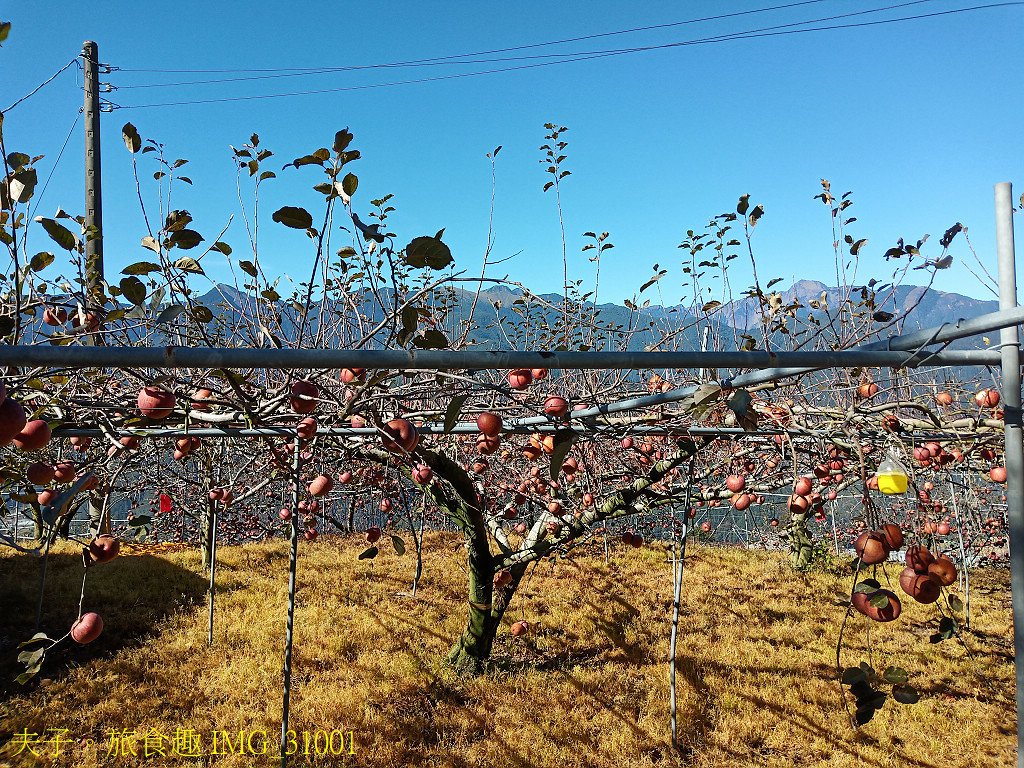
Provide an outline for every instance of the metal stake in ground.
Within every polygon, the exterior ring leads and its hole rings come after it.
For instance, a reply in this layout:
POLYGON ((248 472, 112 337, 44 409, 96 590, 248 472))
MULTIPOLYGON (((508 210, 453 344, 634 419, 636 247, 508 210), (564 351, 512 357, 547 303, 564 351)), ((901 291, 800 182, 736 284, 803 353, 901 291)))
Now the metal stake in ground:
POLYGON ((673 563, 674 593, 672 623, 670 638, 670 719, 671 735, 673 746, 678 746, 677 733, 676 669, 676 652, 680 607, 683 566, 685 555, 686 541, 688 530, 694 459, 690 458, 688 481, 685 493, 683 511, 683 520, 680 532, 676 534, 676 538, 673 543, 673 563))
POLYGON ((210 544, 210 580, 209 587, 208 646, 212 646, 213 642, 215 601, 215 580, 217 545, 218 517, 217 501, 212 502, 211 519, 210 544))
POLYGON ((300 481, 299 473, 300 463, 300 441, 297 432, 294 437, 295 441, 292 468, 292 498, 290 524, 290 553, 288 599, 283 676, 283 706, 280 755, 282 768, 287 767, 287 737, 289 717, 293 636, 296 584, 298 533, 298 513, 300 481))

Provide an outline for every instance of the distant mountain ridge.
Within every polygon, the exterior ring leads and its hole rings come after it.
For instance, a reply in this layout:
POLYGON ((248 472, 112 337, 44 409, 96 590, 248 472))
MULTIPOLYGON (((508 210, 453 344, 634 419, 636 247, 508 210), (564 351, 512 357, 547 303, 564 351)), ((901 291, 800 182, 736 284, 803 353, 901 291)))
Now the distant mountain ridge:
MULTIPOLYGON (((876 290, 876 309, 889 313, 896 319, 907 318, 902 324, 902 332, 937 326, 963 318, 969 318, 998 310, 998 302, 981 300, 959 294, 910 285, 876 290)), ((692 324, 693 316, 689 309, 681 305, 673 306, 649 305, 635 310, 622 304, 608 302, 597 306, 600 325, 635 329, 628 348, 637 351, 659 340, 666 329, 677 328, 692 324)), ((473 317, 480 327, 469 336, 475 348, 494 349, 509 349, 509 330, 522 321, 516 309, 521 309, 527 295, 524 290, 513 286, 497 285, 481 291, 473 317)), ((831 312, 838 311, 843 290, 814 280, 799 280, 787 289, 778 292, 785 306, 799 301, 801 315, 811 310, 811 302, 819 302, 823 296, 831 312)), ((715 316, 741 333, 759 327, 761 322, 757 301, 749 296, 720 307, 715 316)), ((237 311, 252 298, 232 286, 221 284, 198 299, 218 314, 228 311, 237 311)), ((457 320, 468 320, 476 293, 455 287, 452 314, 457 320)), ((538 317, 554 319, 563 298, 557 294, 532 294, 551 306, 547 309, 537 308, 538 317)), ((677 341, 675 348, 698 348, 697 331, 689 327, 677 341)), ((380 310, 362 306, 370 322, 380 322, 380 310)), ((585 301, 583 315, 587 316, 595 307, 592 303, 585 301)), ((854 290, 854 300, 860 299, 860 286, 854 290)), ((390 295, 385 289, 380 295, 386 302, 390 295)), ((288 326, 282 329, 288 337, 288 326)))
MULTIPOLYGON (((998 300, 988 301, 914 285, 901 285, 894 288, 876 289, 877 309, 891 313, 898 318, 906 316, 907 320, 904 331, 933 327, 962 318, 966 319, 998 310, 998 300)), ((820 300, 823 293, 831 307, 835 308, 840 300, 841 289, 813 280, 799 280, 788 289, 780 292, 785 305, 795 300, 806 306, 811 300, 820 300)), ((736 327, 742 329, 759 327, 760 319, 755 301, 746 298, 735 303, 728 311, 735 311, 736 327)))

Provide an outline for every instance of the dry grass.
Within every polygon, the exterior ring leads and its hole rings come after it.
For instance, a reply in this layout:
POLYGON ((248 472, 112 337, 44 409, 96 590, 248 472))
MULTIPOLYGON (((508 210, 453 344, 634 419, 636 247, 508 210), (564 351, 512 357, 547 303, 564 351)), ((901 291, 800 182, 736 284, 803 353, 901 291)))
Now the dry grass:
MULTIPOLYGON (((661 548, 614 549, 611 563, 580 553, 567 562, 540 564, 518 596, 509 622, 525 617, 537 630, 523 641, 500 633, 490 674, 470 681, 451 676, 440 661, 463 622, 463 573, 456 539, 433 539, 419 598, 407 597, 413 559, 388 553, 372 565, 355 560, 358 542, 327 538, 300 550, 292 728, 354 731, 355 756, 295 759, 293 765, 440 766, 900 766, 1012 766, 1014 758, 1013 674, 1008 580, 1003 573, 978 573, 973 631, 965 643, 928 644, 933 609, 910 604, 896 625, 873 626, 874 663, 902 665, 924 697, 910 708, 889 701, 865 729, 852 731, 833 674, 834 645, 843 611, 831 602, 845 582, 829 574, 797 575, 776 555, 700 548, 689 561, 685 575, 679 671, 681 751, 671 748, 667 731, 670 570, 661 548)), ((103 613, 108 630, 91 646, 54 652, 37 684, 16 692, 11 684, 13 643, 32 634, 39 561, 10 555, 0 558, 0 674, 0 743, 16 732, 66 728, 76 744, 59 759, 13 757, 11 743, 0 754, 0 765, 271 765, 280 727, 282 651, 287 574, 286 544, 273 543, 221 549, 215 646, 206 647, 205 585, 194 550, 121 558, 92 572, 85 607, 103 613), (194 728, 208 753, 211 729, 263 729, 270 735, 268 757, 230 755, 211 758, 141 757, 106 757, 109 730, 127 728, 170 735, 178 728, 194 728)), ((51 562, 43 627, 61 635, 76 612, 81 567, 74 554, 62 552, 51 562)), ((852 621, 847 664, 863 659, 866 618, 852 621)))

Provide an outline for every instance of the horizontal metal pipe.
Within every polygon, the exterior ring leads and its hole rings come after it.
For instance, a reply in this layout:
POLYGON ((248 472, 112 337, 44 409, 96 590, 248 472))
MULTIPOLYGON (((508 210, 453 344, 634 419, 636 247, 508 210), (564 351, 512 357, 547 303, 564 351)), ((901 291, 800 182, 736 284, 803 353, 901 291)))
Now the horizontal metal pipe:
POLYGON ((999 362, 998 352, 984 350, 946 350, 932 354, 879 349, 825 350, 769 353, 764 351, 593 352, 405 350, 285 349, 251 349, 183 347, 94 347, 21 345, 0 347, 0 365, 84 368, 126 367, 161 368, 246 368, 325 369, 348 368, 424 370, 545 368, 556 369, 651 369, 750 368, 757 369, 849 367, 915 367, 919 365, 993 365, 999 362))
MULTIPOLYGON (((503 428, 503 433, 514 434, 553 433, 568 428, 582 434, 612 434, 616 436, 710 436, 760 438, 768 438, 784 434, 794 438, 804 437, 818 439, 828 435, 824 432, 759 427, 754 433, 738 427, 683 427, 632 425, 595 426, 587 423, 550 423, 503 428)), ((163 438, 170 439, 184 437, 211 438, 248 438, 269 437, 292 438, 295 434, 295 427, 265 427, 261 428, 172 428, 125 430, 113 430, 109 433, 116 438, 127 437, 163 438)), ((989 435, 970 433, 930 431, 912 433, 915 440, 982 440, 998 434, 994 432, 989 435)), ((477 435, 480 431, 474 422, 463 422, 455 425, 451 431, 446 433, 442 424, 430 424, 418 426, 417 431, 423 434, 477 435)), ((53 436, 58 438, 77 437, 102 438, 105 433, 98 428, 63 425, 53 429, 53 436)), ((316 435, 336 437, 373 436, 379 434, 374 428, 332 427, 318 429, 316 435)))

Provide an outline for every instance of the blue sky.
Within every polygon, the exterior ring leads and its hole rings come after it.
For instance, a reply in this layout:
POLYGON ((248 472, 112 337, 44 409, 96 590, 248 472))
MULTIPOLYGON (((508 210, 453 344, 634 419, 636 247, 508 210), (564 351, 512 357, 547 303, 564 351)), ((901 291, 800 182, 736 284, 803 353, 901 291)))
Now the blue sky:
MULTIPOLYGON (((354 204, 364 214, 372 198, 394 193, 392 227, 403 241, 444 228, 458 267, 476 275, 486 242, 491 188, 488 153, 498 145, 494 260, 518 254, 488 273, 522 281, 538 291, 561 292, 561 249, 558 216, 538 149, 547 121, 566 126, 568 176, 562 190, 571 277, 591 278, 582 232, 607 230, 614 245, 602 267, 602 301, 630 298, 658 264, 670 274, 640 297, 673 304, 682 298, 679 244, 688 229, 698 229, 747 193, 767 210, 753 238, 760 278, 835 280, 830 215, 814 197, 824 176, 836 194, 853 191, 854 236, 867 238, 860 276, 884 278, 895 268, 880 257, 900 236, 912 241, 929 232, 925 255, 938 255, 940 234, 958 220, 966 225, 979 256, 994 273, 993 183, 1015 181, 1015 199, 1023 190, 1021 141, 1024 6, 999 7, 894 24, 687 46, 461 79, 286 98, 147 108, 132 105, 356 86, 518 65, 523 61, 375 70, 181 87, 131 88, 127 86, 244 75, 136 72, 132 69, 265 69, 365 65, 489 50, 757 9, 781 3, 736 1, 709 3, 392 3, 376 7, 310 1, 282 11, 281 3, 26 2, 0 11, 14 26, 0 53, 2 110, 76 55, 86 38, 99 42, 100 59, 122 69, 102 78, 119 88, 108 97, 124 108, 102 116, 107 277, 147 254, 138 244, 144 233, 120 126, 131 120, 143 135, 164 142, 171 157, 187 158, 194 188, 178 187, 173 207, 189 209, 199 230, 211 240, 237 209, 230 145, 241 146, 254 131, 276 155, 268 164, 280 177, 264 188, 261 260, 301 279, 312 256, 305 236, 269 222, 269 213, 281 205, 318 206, 318 169, 280 170, 287 161, 331 143, 335 131, 348 126, 363 157, 351 167, 361 180, 354 204)), ((655 45, 866 10, 887 4, 826 0, 786 9, 503 54, 509 56, 655 45)), ((46 177, 81 105, 80 76, 74 68, 4 117, 7 149, 47 155, 38 168, 46 177)), ((82 211, 81 127, 79 123, 37 212, 82 211)), ((963 238, 953 242, 954 266, 937 277, 937 288, 992 298, 961 265, 971 259, 963 238)), ((979 2, 932 0, 830 23, 868 21, 968 7, 979 2)), ((245 233, 238 215, 224 239, 245 259, 245 233)), ((744 259, 737 259, 733 284, 742 289, 751 281, 744 259)), ((206 264, 213 280, 228 276, 211 258, 206 264)), ((49 248, 41 232, 34 249, 49 248)), ((156 168, 141 160, 146 179, 156 168)))

